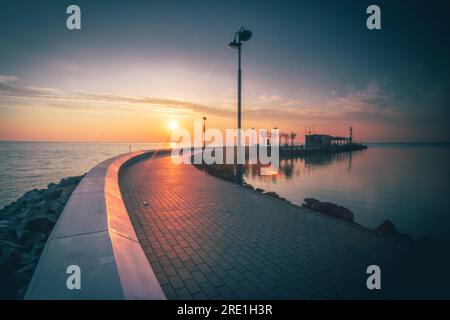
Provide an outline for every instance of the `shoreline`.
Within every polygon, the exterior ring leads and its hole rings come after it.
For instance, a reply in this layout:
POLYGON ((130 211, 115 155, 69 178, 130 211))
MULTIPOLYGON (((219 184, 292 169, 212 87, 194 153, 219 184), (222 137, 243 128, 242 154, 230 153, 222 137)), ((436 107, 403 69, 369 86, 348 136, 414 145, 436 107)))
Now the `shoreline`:
POLYGON ((34 189, 26 192, 19 198, 0 210, 0 299, 23 299, 47 240, 72 193, 84 175, 64 178, 57 183, 50 183, 45 189, 34 189))

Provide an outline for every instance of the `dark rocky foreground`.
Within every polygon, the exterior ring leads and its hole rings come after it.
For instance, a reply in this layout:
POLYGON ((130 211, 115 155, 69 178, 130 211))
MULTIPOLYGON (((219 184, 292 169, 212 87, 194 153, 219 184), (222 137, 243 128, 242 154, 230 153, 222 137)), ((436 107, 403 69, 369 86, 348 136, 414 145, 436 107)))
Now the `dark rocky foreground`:
POLYGON ((329 202, 322 202, 316 199, 312 198, 305 198, 302 206, 315 211, 332 216, 336 218, 342 219, 350 222, 354 222, 354 216, 351 210, 345 207, 329 202))
POLYGON ((50 183, 46 189, 27 191, 21 198, 0 210, 0 299, 22 299, 25 293, 46 242, 67 201, 83 176, 64 178, 58 184, 50 183))

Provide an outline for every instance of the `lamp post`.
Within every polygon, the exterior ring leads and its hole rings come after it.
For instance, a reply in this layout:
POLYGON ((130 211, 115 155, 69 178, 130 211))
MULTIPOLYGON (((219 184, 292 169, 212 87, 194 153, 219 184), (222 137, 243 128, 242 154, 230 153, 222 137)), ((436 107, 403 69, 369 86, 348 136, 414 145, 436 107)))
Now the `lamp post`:
MULTIPOLYGON (((241 27, 238 32, 235 33, 235 36, 233 41, 229 43, 229 47, 238 50, 238 80, 237 109, 237 113, 238 143, 238 147, 237 152, 240 152, 241 146, 241 83, 242 79, 241 62, 241 53, 243 42, 249 41, 252 36, 252 32, 248 30, 243 27, 241 27)), ((236 175, 237 183, 241 185, 243 181, 242 176, 242 166, 239 164, 237 164, 237 171, 236 175)))
POLYGON ((205 134, 206 122, 207 118, 205 116, 201 119, 203 119, 203 151, 205 148, 205 134))

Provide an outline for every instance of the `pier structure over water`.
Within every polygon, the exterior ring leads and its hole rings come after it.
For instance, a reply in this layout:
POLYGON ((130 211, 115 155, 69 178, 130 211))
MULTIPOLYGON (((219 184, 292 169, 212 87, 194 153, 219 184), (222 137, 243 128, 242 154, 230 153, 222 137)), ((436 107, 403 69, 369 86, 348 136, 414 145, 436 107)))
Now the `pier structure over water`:
POLYGON ((299 145, 289 144, 280 145, 280 155, 298 155, 300 156, 312 153, 327 153, 351 151, 366 149, 367 146, 357 143, 353 142, 353 131, 352 127, 349 127, 349 137, 336 136, 332 136, 327 134, 318 134, 309 132, 305 134, 305 145, 299 145))

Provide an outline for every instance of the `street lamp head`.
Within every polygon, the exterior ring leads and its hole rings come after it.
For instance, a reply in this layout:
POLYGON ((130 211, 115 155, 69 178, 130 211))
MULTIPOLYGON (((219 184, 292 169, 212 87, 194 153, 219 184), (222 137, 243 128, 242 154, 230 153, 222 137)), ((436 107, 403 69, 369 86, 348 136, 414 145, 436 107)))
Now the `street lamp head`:
POLYGON ((239 41, 241 41, 245 42, 249 40, 252 36, 252 32, 242 27, 238 34, 239 38, 239 41))
POLYGON ((236 31, 235 37, 233 41, 229 43, 229 47, 235 49, 239 49, 242 45, 242 43, 247 41, 251 39, 252 35, 252 32, 242 27, 237 33, 236 31))
POLYGON ((233 40, 233 41, 229 43, 229 47, 234 49, 238 49, 240 45, 236 40, 233 40))

